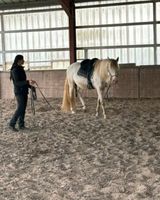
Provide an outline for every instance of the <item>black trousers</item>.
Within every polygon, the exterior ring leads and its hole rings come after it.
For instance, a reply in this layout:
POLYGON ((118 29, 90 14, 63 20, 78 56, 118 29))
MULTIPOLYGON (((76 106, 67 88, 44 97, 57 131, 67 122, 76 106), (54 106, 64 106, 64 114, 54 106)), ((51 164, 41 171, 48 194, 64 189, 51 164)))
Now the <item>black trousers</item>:
POLYGON ((25 113, 27 105, 28 95, 26 94, 22 95, 16 95, 17 104, 17 108, 13 116, 10 121, 9 125, 11 126, 15 126, 18 120, 18 123, 19 127, 23 127, 25 124, 24 120, 25 118, 25 113))

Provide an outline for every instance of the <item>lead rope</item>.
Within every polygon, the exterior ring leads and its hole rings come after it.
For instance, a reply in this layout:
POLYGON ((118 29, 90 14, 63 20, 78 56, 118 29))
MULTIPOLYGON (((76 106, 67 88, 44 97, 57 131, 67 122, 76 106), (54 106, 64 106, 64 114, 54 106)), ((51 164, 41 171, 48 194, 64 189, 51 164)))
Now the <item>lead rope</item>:
MULTIPOLYGON (((36 88, 33 86, 32 85, 30 89, 32 89, 30 91, 31 105, 32 114, 35 115, 35 106, 34 101, 37 100, 36 88)), ((49 106, 49 107, 53 109, 53 108, 44 95, 39 87, 37 83, 35 83, 40 93, 45 101, 49 106)))
POLYGON ((115 76, 116 78, 116 75, 111 75, 111 74, 108 70, 110 77, 110 79, 109 84, 106 91, 104 95, 104 99, 105 98, 107 94, 107 98, 109 102, 109 90, 111 86, 111 82, 113 77, 115 76))
POLYGON ((111 84, 109 84, 106 91, 104 95, 104 99, 106 97, 109 102, 109 90, 111 86, 111 84))
MULTIPOLYGON (((35 115, 35 111, 34 100, 37 100, 36 89, 34 86, 31 86, 31 94, 30 92, 31 96, 31 107, 33 115, 35 115)), ((37 83, 35 83, 40 93, 45 101, 46 103, 47 101, 47 104, 51 107, 49 108, 53 108, 44 95, 39 87, 37 83)), ((31 78, 30 69, 29 67, 28 70, 30 78, 31 78)))
POLYGON ((50 107, 50 108, 54 109, 53 108, 44 95, 39 87, 37 83, 35 83, 40 93, 45 101, 50 107))
POLYGON ((34 86, 31 86, 30 90, 31 88, 30 92, 31 104, 31 106, 32 114, 35 115, 35 108, 34 101, 37 100, 36 90, 34 86))
MULTIPOLYGON (((31 110, 33 115, 35 115, 35 107, 34 102, 35 98, 34 100, 33 87, 35 90, 34 86, 31 85, 30 90, 30 96, 31 110)), ((30 69, 28 66, 28 70, 27 70, 29 75, 29 79, 31 79, 30 69)))
POLYGON ((103 98, 107 97, 108 102, 109 100, 109 90, 111 86, 112 75, 111 75, 109 71, 110 78, 108 86, 106 91, 103 97, 103 98))

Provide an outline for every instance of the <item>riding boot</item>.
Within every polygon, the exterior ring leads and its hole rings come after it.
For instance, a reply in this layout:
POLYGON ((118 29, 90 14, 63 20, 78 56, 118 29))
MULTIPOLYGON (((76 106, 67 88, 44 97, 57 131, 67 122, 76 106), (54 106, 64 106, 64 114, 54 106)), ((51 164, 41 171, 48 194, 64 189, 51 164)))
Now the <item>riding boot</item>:
POLYGON ((90 81, 88 81, 87 88, 89 89, 93 89, 92 84, 92 82, 90 81))
POLYGON ((89 89, 93 89, 94 88, 92 84, 90 76, 88 76, 87 79, 87 88, 89 89))
POLYGON ((9 129, 15 132, 18 132, 18 129, 14 127, 16 126, 13 125, 9 125, 9 129))
POLYGON ((25 125, 24 118, 20 117, 19 116, 18 124, 19 128, 25 127, 25 125))
POLYGON ((18 119, 18 115, 19 115, 18 111, 16 110, 14 114, 9 123, 9 126, 14 127, 15 127, 16 123, 18 119))

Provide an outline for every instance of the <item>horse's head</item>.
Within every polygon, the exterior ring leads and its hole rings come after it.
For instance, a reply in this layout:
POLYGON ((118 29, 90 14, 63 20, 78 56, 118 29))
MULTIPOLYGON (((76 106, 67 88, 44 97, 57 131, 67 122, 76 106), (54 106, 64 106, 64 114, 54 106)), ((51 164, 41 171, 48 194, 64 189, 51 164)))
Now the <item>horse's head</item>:
POLYGON ((111 59, 109 58, 107 59, 109 63, 108 68, 108 74, 110 78, 110 82, 113 83, 117 83, 118 79, 119 70, 119 66, 118 61, 119 61, 119 57, 116 58, 118 59, 111 59))

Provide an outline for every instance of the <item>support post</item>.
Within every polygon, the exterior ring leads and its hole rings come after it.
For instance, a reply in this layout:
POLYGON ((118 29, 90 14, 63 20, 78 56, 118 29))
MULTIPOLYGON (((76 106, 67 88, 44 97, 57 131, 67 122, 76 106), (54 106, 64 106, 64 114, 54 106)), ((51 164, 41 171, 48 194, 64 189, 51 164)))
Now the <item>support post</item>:
POLYGON ((60 2, 62 6, 62 7, 65 11, 68 16, 69 20, 69 40, 70 56, 70 64, 76 62, 76 36, 75 19, 75 7, 74 0, 60 0, 60 2))

